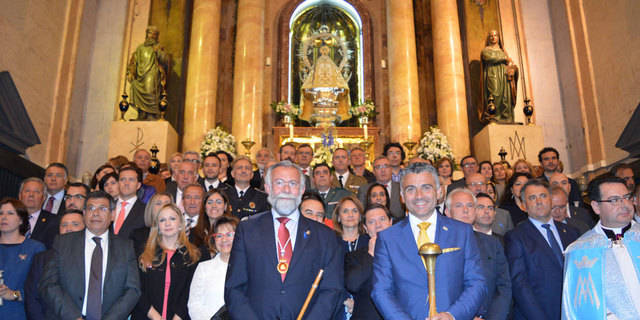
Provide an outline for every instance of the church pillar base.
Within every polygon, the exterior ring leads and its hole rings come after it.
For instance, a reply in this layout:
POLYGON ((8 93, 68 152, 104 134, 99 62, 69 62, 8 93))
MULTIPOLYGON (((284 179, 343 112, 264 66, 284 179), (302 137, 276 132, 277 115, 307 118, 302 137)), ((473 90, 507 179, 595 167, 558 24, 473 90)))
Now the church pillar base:
POLYGON ((135 151, 139 149, 143 149, 150 150, 154 144, 159 148, 158 158, 160 162, 166 163, 171 154, 177 152, 178 142, 178 136, 174 128, 166 121, 114 121, 111 126, 110 139, 108 153, 109 159, 118 155, 123 155, 131 160, 135 151))
POLYGON ((532 163, 537 163, 537 154, 544 146, 542 127, 538 126, 494 124, 490 124, 486 126, 477 134, 473 137, 474 154, 479 161, 489 160, 492 162, 496 162, 500 161, 499 153, 502 147, 507 153, 506 160, 512 163, 519 159, 524 159, 532 163))

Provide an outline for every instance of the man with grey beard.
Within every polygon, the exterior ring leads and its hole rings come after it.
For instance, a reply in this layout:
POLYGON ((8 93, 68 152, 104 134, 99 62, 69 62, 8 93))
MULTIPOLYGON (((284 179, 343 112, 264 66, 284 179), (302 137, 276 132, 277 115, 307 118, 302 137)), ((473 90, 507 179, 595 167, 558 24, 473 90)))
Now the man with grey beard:
POLYGON ((320 270, 324 270, 323 276, 315 292, 313 302, 305 312, 306 319, 329 319, 338 306, 344 286, 343 267, 344 254, 333 231, 321 224, 304 217, 298 209, 305 188, 302 170, 290 161, 282 161, 268 168, 265 175, 265 187, 272 209, 255 215, 240 223, 235 232, 235 237, 225 284, 225 302, 232 319, 295 319, 301 309, 308 292, 320 270))

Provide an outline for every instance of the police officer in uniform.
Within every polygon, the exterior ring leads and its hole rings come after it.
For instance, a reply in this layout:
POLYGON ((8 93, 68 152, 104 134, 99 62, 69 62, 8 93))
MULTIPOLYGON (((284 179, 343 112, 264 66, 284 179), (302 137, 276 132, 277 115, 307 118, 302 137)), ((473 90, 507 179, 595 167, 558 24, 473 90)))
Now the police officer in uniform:
POLYGON ((231 174, 235 182, 235 186, 225 190, 229 199, 233 215, 240 219, 262 212, 270 210, 267 200, 267 194, 249 185, 253 175, 253 167, 250 159, 244 156, 240 156, 233 161, 231 174))

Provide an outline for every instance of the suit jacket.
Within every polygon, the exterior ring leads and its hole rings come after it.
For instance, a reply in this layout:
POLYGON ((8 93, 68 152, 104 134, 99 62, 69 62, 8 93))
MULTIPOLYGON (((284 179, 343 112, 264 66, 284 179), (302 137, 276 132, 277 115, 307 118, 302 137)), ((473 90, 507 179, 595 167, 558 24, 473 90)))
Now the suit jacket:
MULTIPOLYGON (((137 199, 124 221, 117 235, 123 239, 129 239, 132 232, 137 229, 145 227, 144 217, 144 213, 146 205, 139 199, 137 199)), ((115 225, 115 220, 111 227, 111 231, 115 225)))
POLYGON ((341 187, 338 176, 334 171, 333 176, 331 187, 338 188, 343 188, 355 194, 356 194, 361 186, 367 184, 367 180, 363 177, 355 175, 353 172, 349 172, 348 180, 343 181, 343 186, 341 187))
POLYGON ((485 276, 487 280, 487 286, 489 293, 484 303, 480 313, 484 316, 484 319, 491 319, 502 320, 507 319, 510 309, 512 295, 511 282, 508 266, 503 247, 497 238, 478 232, 474 232, 476 237, 481 256, 484 264, 485 276))
MULTIPOLYGON (((571 220, 576 219, 581 221, 590 229, 594 227, 596 223, 587 209, 580 207, 576 207, 570 204, 569 203, 569 208, 571 215, 571 220)), ((585 230, 584 232, 580 232, 582 233, 586 232, 585 230)))
POLYGON ((498 234, 503 235, 507 232, 513 229, 514 227, 509 211, 501 208, 495 208, 496 213, 494 222, 492 226, 492 232, 498 234))
MULTIPOLYGON (((561 300, 563 277, 563 267, 555 257, 550 246, 543 236, 528 218, 505 235, 505 252, 508 260, 512 283, 512 292, 514 303, 514 319, 561 319, 561 300)), ((561 242, 565 248, 578 238, 578 232, 562 223, 554 222, 560 236, 561 242)))
POLYGON ((253 176, 250 182, 250 185, 255 188, 259 190, 264 190, 264 185, 263 187, 264 181, 264 180, 262 176, 260 175, 260 171, 261 170, 257 169, 253 171, 253 176))
MULTIPOLYGON (((406 215, 400 197, 400 185, 396 182, 392 182, 391 186, 390 203, 390 209, 392 216, 396 219, 403 219, 406 215)), ((357 195, 362 204, 366 204, 366 195, 368 190, 373 183, 369 183, 360 187, 357 195)))
POLYGON ((46 310, 46 306, 38 292, 38 283, 40 282, 45 264, 53 257, 53 250, 48 250, 39 253, 34 256, 27 278, 24 285, 24 301, 26 314, 28 320, 38 320, 45 319, 46 310))
POLYGON ((251 217, 238 225, 230 258, 225 285, 225 301, 231 318, 247 320, 258 319, 273 319, 290 320, 296 318, 319 270, 323 268, 324 274, 305 314, 305 319, 328 319, 336 307, 342 304, 341 298, 344 287, 344 254, 333 231, 321 224, 306 218, 300 214, 292 259, 284 283, 276 268, 277 264, 276 237, 274 228, 272 212, 268 211, 251 217))
MULTIPOLYGON (((59 236, 53 244, 53 257, 46 263, 39 286, 39 293, 49 309, 50 319, 76 319, 81 318, 85 292, 85 231, 80 231, 59 236)), ((141 293, 137 261, 130 241, 116 236, 109 232, 107 267, 103 281, 102 320, 119 319, 126 319, 136 304, 141 293)))
POLYGON ((373 286, 373 258, 368 252, 368 247, 364 247, 347 254, 345 258, 345 286, 349 292, 353 295, 354 301, 354 307, 351 319, 356 320, 360 319, 365 320, 371 320, 382 319, 381 315, 376 308, 371 297, 371 293, 373 286))
POLYGON ((465 188, 466 186, 466 181, 464 177, 463 178, 453 181, 452 182, 448 187, 447 190, 447 192, 453 191, 454 189, 461 188, 465 188))
POLYGON ((269 210, 270 208, 267 199, 268 195, 264 192, 251 187, 248 188, 242 198, 239 198, 237 191, 235 187, 230 187, 225 190, 229 200, 232 210, 232 214, 239 219, 269 210))
MULTIPOLYGON (((200 184, 205 192, 205 193, 209 191, 208 190, 205 183, 205 178, 199 177, 198 176, 197 183, 200 184)), ((223 182, 219 182, 217 190, 218 189, 224 191, 231 188, 233 187, 223 182)))
MULTIPOLYGON (((332 219, 335 208, 339 201, 346 196, 352 195, 354 194, 345 189, 338 187, 337 188, 331 187, 327 193, 327 194, 323 199, 324 204, 325 208, 325 218, 332 219)), ((320 194, 318 190, 313 189, 310 191, 320 194)))
POLYGON ((591 229, 585 222, 577 218, 571 217, 566 219, 565 220, 567 225, 572 227, 578 231, 579 235, 581 235, 585 233, 591 229))
POLYGON ((177 188, 178 190, 177 183, 174 181, 170 181, 166 183, 165 192, 171 194, 174 200, 174 203, 176 203, 179 201, 176 199, 177 195, 177 188))
POLYGON ((44 210, 41 210, 37 221, 34 227, 34 230, 32 230, 30 238, 38 241, 44 244, 48 250, 51 248, 55 237, 59 232, 59 224, 60 216, 51 213, 44 210))
MULTIPOLYGON (((416 242, 408 218, 406 218, 378 234, 373 265, 373 290, 371 295, 374 302, 384 319, 425 319, 428 315, 427 291, 428 293, 427 272, 419 255, 416 242)), ((488 294, 481 255, 471 226, 437 214, 435 241, 442 249, 450 248, 454 250, 439 255, 436 261, 436 279, 437 311, 442 312, 449 312, 457 319, 470 319, 477 314, 488 294)))
MULTIPOLYGON (((571 187, 570 192, 568 196, 568 201, 570 205, 571 206, 575 206, 576 202, 581 208, 584 204, 584 202, 581 195, 580 188, 578 184, 574 179, 570 178, 568 178, 569 183, 571 187)), ((546 181, 549 182, 548 177, 544 174, 543 174, 538 178, 541 178, 546 181)))

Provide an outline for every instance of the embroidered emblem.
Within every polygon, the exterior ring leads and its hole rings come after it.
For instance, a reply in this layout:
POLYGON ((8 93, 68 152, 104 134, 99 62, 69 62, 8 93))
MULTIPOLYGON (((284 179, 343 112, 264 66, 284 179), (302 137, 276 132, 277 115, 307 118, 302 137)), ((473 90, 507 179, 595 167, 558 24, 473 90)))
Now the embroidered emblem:
POLYGON ((17 256, 21 259, 19 260, 25 261, 27 257, 27 254, 20 254, 17 256))
POLYGON ((249 205, 249 206, 251 209, 255 209, 256 206, 254 202, 250 202, 249 205))

